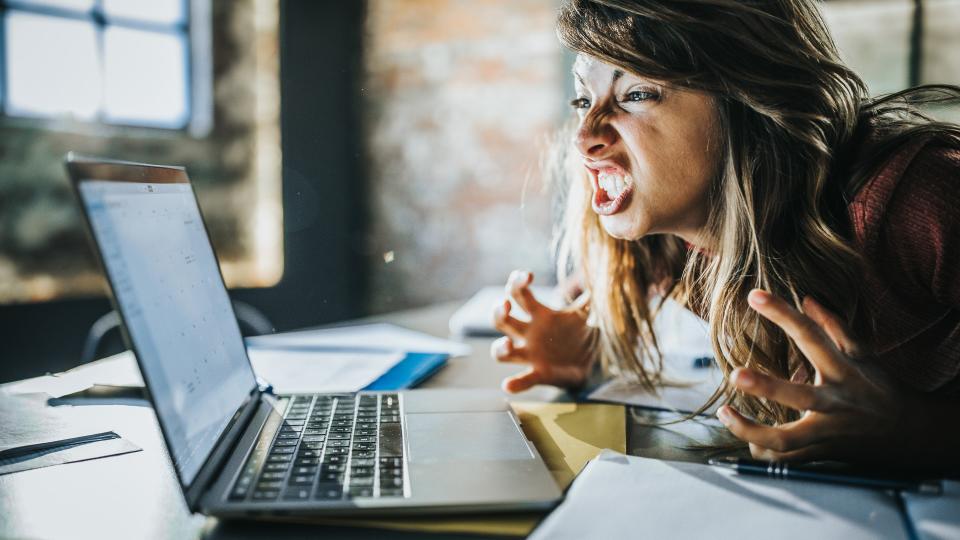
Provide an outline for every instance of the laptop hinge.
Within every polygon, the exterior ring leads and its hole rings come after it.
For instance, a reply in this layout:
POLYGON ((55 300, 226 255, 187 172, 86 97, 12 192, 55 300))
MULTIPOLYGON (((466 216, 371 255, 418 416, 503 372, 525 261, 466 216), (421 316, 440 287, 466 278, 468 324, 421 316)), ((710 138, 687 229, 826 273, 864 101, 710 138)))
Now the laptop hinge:
POLYGON ((262 402, 264 395, 262 388, 256 388, 250 395, 231 420, 224 432, 200 468, 191 485, 184 487, 184 495, 189 509, 193 512, 199 512, 199 502, 203 494, 217 478, 217 474, 235 447, 238 441, 246 431, 255 414, 262 402))

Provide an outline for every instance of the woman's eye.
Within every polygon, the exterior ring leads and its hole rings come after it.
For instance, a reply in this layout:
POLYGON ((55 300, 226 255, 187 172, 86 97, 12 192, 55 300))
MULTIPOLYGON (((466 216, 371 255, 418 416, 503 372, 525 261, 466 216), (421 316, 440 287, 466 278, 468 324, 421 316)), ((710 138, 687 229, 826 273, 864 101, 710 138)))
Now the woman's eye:
POLYGON ((570 105, 575 109, 588 109, 590 106, 590 102, 588 99, 580 97, 575 99, 570 102, 570 105))
POLYGON ((624 101, 629 102, 641 102, 659 98, 657 94, 653 92, 639 90, 635 90, 627 93, 625 97, 624 101))

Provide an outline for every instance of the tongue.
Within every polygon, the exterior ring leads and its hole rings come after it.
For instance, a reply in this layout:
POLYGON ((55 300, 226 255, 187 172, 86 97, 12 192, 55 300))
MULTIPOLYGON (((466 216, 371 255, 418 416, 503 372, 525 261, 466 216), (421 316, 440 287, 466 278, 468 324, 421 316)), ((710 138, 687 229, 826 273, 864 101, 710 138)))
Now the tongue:
POLYGON ((602 204, 602 203, 606 203, 612 201, 613 199, 604 188, 599 188, 598 193, 598 202, 602 204))

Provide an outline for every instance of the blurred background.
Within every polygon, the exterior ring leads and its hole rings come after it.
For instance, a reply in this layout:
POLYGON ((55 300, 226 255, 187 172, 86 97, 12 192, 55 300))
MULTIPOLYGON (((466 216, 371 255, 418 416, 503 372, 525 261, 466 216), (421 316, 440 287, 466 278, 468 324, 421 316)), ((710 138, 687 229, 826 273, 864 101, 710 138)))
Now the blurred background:
MULTIPOLYGON (((111 308, 63 168, 66 151, 137 161, 185 165, 194 183, 232 297, 261 311, 278 331, 467 298, 482 286, 502 283, 512 268, 531 268, 543 283, 551 281, 551 199, 539 171, 544 152, 569 113, 571 55, 559 47, 552 28, 559 0, 0 0, 0 382, 75 367, 90 325, 111 308)), ((866 79, 873 93, 885 93, 920 83, 960 83, 960 0, 844 0, 820 4, 846 61, 866 79)), ((938 110, 935 115, 958 121, 960 110, 938 110)))

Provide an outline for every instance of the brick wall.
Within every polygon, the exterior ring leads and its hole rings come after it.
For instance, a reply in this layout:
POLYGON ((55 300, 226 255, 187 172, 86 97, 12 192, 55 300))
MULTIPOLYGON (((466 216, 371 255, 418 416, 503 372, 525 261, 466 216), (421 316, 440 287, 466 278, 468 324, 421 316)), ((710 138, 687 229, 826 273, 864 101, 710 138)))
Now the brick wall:
POLYGON ((538 163, 547 139, 565 117, 565 100, 570 84, 564 71, 564 56, 554 34, 556 4, 548 0, 404 0, 370 0, 367 26, 364 91, 370 179, 368 196, 372 225, 365 247, 371 269, 372 289, 370 310, 377 312, 467 297, 483 285, 503 283, 511 268, 531 268, 544 280, 551 279, 549 196, 543 192, 538 163))

